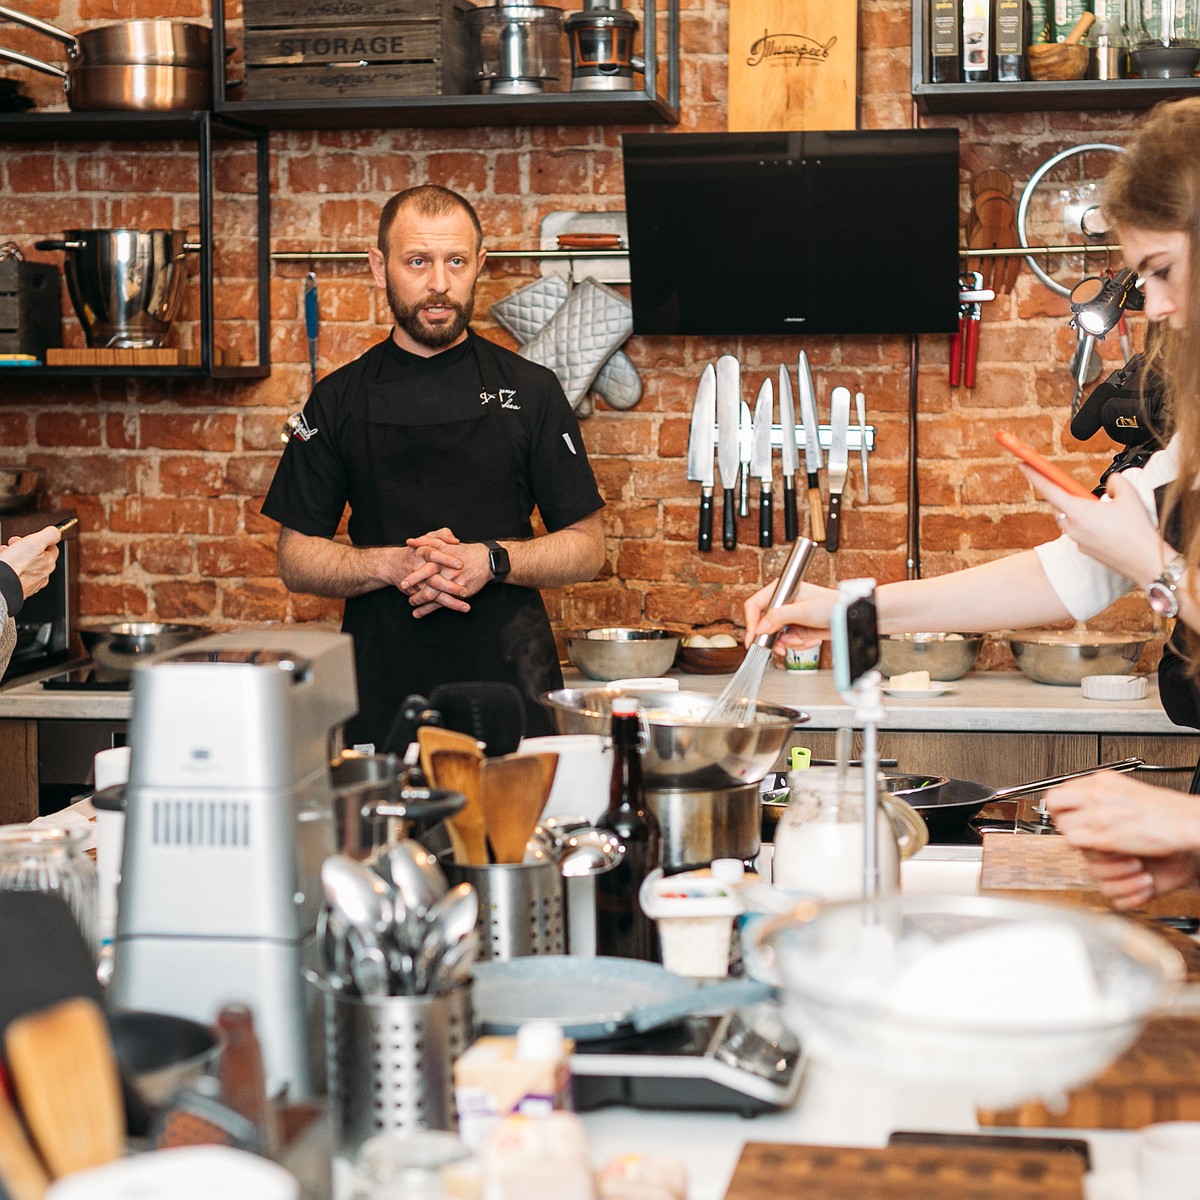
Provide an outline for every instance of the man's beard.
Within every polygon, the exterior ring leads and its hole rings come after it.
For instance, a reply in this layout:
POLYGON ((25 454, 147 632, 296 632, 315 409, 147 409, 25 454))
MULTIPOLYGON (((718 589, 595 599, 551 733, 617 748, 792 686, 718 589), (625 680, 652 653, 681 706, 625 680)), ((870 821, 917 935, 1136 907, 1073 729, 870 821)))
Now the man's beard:
POLYGON ((465 305, 456 304, 443 294, 435 294, 425 297, 417 304, 410 306, 405 305, 396 294, 390 277, 386 286, 386 295, 397 326, 406 332, 417 343, 431 349, 440 350, 452 345, 462 334, 469 324, 473 313, 474 293, 472 292, 465 305), (448 321, 434 326, 424 324, 421 319, 421 313, 424 308, 439 305, 454 310, 454 317, 448 321))

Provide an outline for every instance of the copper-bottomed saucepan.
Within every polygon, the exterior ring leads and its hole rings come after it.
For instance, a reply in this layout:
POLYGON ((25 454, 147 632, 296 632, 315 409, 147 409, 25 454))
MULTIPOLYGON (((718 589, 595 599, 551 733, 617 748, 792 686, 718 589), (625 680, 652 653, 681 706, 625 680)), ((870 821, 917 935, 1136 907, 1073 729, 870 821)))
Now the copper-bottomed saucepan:
POLYGON ((10 20, 63 42, 67 47, 69 64, 73 66, 135 65, 209 68, 211 60, 211 29, 206 26, 160 19, 146 19, 113 23, 72 34, 30 15, 0 4, 0 18, 10 20))

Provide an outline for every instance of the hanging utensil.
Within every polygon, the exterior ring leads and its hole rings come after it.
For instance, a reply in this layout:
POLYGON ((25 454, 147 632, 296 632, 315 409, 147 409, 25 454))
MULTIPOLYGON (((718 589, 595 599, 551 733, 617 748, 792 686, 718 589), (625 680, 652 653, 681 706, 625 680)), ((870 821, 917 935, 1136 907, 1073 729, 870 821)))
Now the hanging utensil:
POLYGON ((713 432, 716 421, 716 372, 711 363, 706 365, 701 376, 692 410, 687 459, 687 479, 701 484, 698 536, 697 546, 700 551, 710 551, 712 547, 714 460, 713 432))
POLYGON ((304 297, 304 303, 310 374, 310 390, 316 387, 317 380, 318 345, 319 327, 319 314, 317 284, 315 272, 309 271, 306 277, 304 297))
POLYGON ((850 415, 850 391, 844 387, 835 387, 831 397, 831 441, 828 465, 828 474, 830 501, 826 530, 825 548, 831 554, 836 552, 840 544, 840 522, 841 500, 848 474, 848 431, 850 415))
POLYGON ((798 447, 796 437, 795 409, 789 371, 781 364, 778 373, 779 389, 779 414, 781 433, 781 473, 783 477, 783 491, 785 538, 790 543, 794 543, 798 536, 798 518, 795 488, 795 476, 798 465, 798 447))
POLYGON ((869 502, 869 473, 865 405, 865 394, 859 390, 855 395, 856 414, 860 431, 860 458, 863 482, 863 498, 865 502, 869 502))
POLYGON ((750 454, 750 471, 760 482, 759 521, 759 546, 766 548, 773 546, 772 493, 772 446, 771 442, 773 418, 773 386, 771 378, 767 377, 760 386, 754 412, 750 454))
POLYGON ((801 416, 804 432, 804 454, 808 488, 808 502, 811 538, 815 542, 823 542, 826 536, 825 529, 823 503, 820 490, 819 475, 823 463, 815 396, 811 373, 806 353, 801 351, 798 357, 798 390, 801 416))
POLYGON ((740 362, 732 354, 719 357, 716 368, 716 399, 718 439, 717 460, 723 491, 723 546, 727 551, 736 548, 736 490, 739 461, 740 401, 740 362))
POLYGON ((749 491, 748 482, 751 471, 751 455, 753 424, 749 405, 739 397, 738 441, 740 462, 738 484, 738 516, 749 517, 749 491))

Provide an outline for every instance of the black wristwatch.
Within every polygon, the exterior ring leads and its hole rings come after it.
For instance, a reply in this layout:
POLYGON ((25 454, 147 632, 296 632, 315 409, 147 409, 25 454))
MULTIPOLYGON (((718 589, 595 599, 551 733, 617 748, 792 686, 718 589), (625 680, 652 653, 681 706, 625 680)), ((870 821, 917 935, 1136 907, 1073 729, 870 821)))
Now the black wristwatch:
POLYGON ((489 556, 489 566, 494 579, 501 582, 510 572, 511 566, 509 555, 506 549, 493 540, 486 540, 482 543, 488 548, 489 556))

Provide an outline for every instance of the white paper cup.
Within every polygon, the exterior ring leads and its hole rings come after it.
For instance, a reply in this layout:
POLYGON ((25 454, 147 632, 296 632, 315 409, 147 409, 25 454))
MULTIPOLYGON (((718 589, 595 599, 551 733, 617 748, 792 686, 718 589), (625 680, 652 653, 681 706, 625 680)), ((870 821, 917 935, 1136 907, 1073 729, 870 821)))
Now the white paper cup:
POLYGON ((1200 1200, 1200 1122, 1179 1121, 1154 1124, 1144 1127, 1139 1133, 1139 1172, 1141 1187, 1140 1200, 1200 1200))

